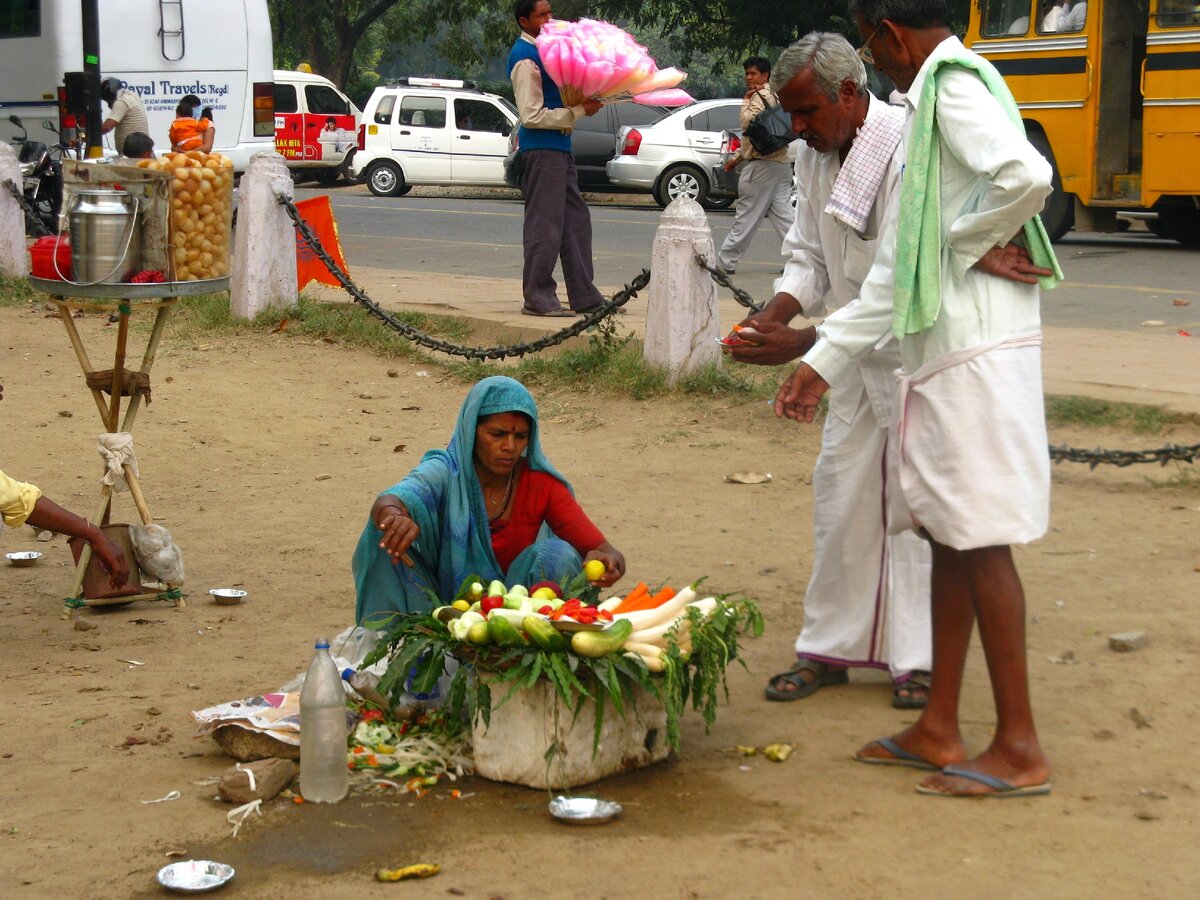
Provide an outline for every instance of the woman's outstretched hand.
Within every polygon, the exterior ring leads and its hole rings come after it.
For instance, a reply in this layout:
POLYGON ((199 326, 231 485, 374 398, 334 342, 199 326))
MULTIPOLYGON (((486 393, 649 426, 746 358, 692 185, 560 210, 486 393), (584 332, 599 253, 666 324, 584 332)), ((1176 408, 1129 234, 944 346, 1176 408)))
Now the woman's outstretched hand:
POLYGON ((406 509, 397 502, 382 502, 382 497, 376 501, 371 514, 373 520, 383 533, 378 546, 387 552, 394 563, 401 561, 408 565, 412 565, 412 561, 407 552, 419 535, 421 529, 408 514, 406 509))
POLYGON ((585 566, 588 561, 595 560, 601 561, 605 567, 605 571, 601 578, 592 582, 602 587, 609 587, 621 578, 625 572, 625 560, 622 553, 606 541, 595 549, 587 554, 584 560, 585 566))

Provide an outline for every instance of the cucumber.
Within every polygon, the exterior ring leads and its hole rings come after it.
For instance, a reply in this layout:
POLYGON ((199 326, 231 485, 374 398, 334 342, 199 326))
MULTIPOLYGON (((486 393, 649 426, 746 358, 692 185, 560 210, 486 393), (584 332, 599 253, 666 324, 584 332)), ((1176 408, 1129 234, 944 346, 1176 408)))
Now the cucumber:
POLYGON ((626 620, 618 620, 603 631, 578 631, 571 637, 571 649, 580 656, 591 658, 599 658, 620 650, 633 631, 633 625, 626 620))
POLYGON ((500 580, 493 580, 490 584, 484 596, 504 596, 507 592, 505 585, 500 580))
POLYGON ((530 615, 523 618, 523 627, 534 643, 542 650, 550 652, 564 652, 567 646, 567 641, 548 619, 537 616, 530 615))
POLYGON ((471 644, 484 645, 491 643, 490 632, 489 627, 487 622, 477 622, 471 625, 467 631, 467 639, 471 644))
POLYGON ((501 647, 519 647, 524 646, 528 643, 521 632, 503 616, 493 616, 486 621, 491 641, 501 647))
POLYGON ((441 606, 436 608, 432 612, 432 616, 444 624, 448 623, 452 620, 462 616, 462 611, 450 606, 441 606))

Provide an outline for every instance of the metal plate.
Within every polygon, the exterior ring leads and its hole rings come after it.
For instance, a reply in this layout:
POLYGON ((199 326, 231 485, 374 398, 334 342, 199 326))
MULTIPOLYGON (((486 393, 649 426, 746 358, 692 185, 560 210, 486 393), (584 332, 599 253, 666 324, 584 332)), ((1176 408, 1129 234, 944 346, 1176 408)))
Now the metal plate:
POLYGON ((76 285, 68 282, 29 276, 29 285, 34 289, 53 296, 110 299, 143 300, 217 293, 228 289, 230 277, 193 281, 171 282, 152 284, 111 283, 76 285))
POLYGON ((558 820, 568 824, 581 825, 594 825, 607 823, 622 813, 623 809, 619 803, 595 798, 586 798, 582 797, 570 798, 561 795, 552 799, 549 804, 549 812, 558 820))
POLYGON ((169 864, 160 869, 157 875, 158 882, 170 890, 181 892, 204 892, 219 889, 234 877, 235 871, 233 867, 227 864, 206 860, 187 860, 169 864))
POLYGON ((34 565, 43 555, 37 551, 24 551, 22 552, 15 552, 6 554, 6 558, 10 561, 13 566, 22 567, 26 567, 34 565))
POLYGON ((243 590, 230 588, 209 589, 208 593, 215 598, 216 603, 223 605, 233 605, 239 603, 241 599, 247 596, 247 592, 243 590))

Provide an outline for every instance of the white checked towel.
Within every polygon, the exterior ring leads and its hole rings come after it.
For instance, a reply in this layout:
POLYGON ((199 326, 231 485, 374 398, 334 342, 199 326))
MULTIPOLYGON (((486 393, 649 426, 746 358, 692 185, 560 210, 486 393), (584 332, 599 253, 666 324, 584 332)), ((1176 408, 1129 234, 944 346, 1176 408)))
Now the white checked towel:
POLYGON ((902 136, 905 115, 903 109, 882 105, 874 115, 869 115, 858 132, 838 175, 824 212, 838 219, 860 234, 864 231, 883 179, 896 147, 902 136))

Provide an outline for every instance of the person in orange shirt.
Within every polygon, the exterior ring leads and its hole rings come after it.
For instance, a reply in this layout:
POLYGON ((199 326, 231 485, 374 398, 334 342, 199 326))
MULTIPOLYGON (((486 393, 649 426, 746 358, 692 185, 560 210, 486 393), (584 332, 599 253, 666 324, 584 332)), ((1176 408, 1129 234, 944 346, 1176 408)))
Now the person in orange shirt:
POLYGON ((215 136, 215 128, 208 118, 195 118, 195 112, 201 105, 200 99, 194 95, 186 95, 176 108, 176 118, 168 131, 172 150, 179 152, 200 150, 206 153, 211 152, 215 136))

